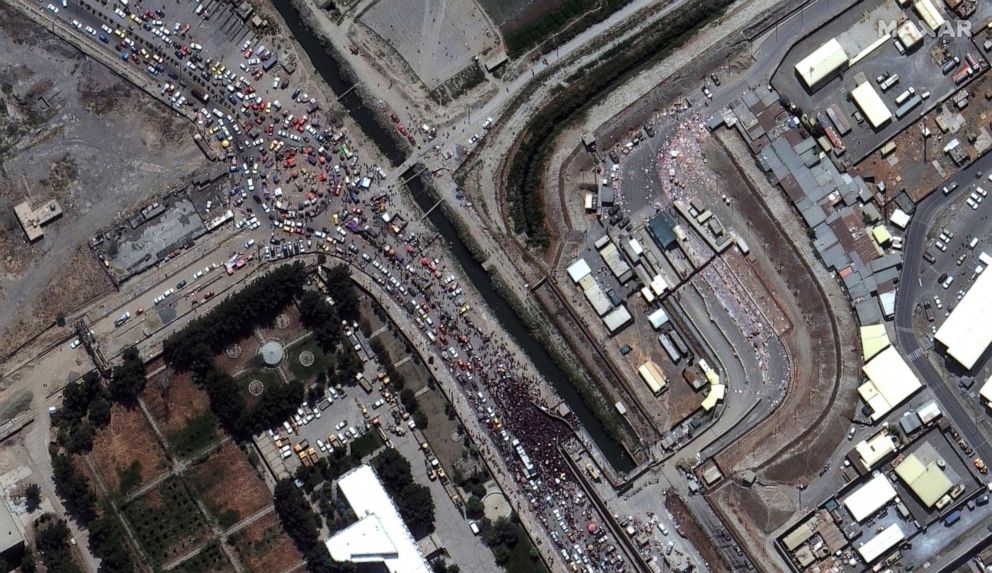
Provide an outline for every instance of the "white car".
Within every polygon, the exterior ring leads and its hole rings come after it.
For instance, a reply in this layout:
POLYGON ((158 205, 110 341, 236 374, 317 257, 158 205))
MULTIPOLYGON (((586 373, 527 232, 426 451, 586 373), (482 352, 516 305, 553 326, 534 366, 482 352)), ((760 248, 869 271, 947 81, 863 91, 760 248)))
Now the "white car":
POLYGON ((347 426, 347 422, 346 420, 342 420, 342 421, 337 424, 336 423, 335 430, 339 431, 346 427, 347 426))
POLYGON ((74 349, 80 346, 81 345, 81 341, 79 338, 75 338, 70 344, 70 349, 74 349))

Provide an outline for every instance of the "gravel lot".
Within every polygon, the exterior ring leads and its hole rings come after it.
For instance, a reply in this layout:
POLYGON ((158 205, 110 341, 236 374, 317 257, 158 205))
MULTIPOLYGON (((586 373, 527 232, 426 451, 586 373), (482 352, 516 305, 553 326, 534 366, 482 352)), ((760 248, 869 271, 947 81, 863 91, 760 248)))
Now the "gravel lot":
POLYGON ((473 63, 473 58, 499 43, 496 31, 491 28, 484 14, 473 0, 380 0, 360 17, 360 21, 392 46, 406 62, 430 91, 473 63))

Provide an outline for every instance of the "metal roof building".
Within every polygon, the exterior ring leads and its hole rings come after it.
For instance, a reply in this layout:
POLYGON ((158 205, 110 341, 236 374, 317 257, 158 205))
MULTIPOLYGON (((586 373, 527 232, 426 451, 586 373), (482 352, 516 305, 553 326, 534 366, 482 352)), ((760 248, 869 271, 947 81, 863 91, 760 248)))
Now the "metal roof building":
POLYGON ((980 390, 980 395, 983 400, 986 407, 992 407, 992 378, 991 376, 982 387, 980 390))
POLYGON ((327 549, 334 561, 380 565, 390 573, 429 573, 430 569, 415 542, 392 500, 386 492, 374 471, 369 465, 362 465, 347 473, 338 480, 338 486, 358 518, 357 522, 342 530, 326 541, 327 549))
POLYGON ((992 273, 982 273, 938 330, 934 339, 945 347, 947 354, 970 371, 992 342, 992 273))
POLYGON ((858 393, 872 410, 871 419, 876 421, 882 418, 890 411, 918 391, 922 386, 921 382, 895 347, 889 346, 874 357, 862 368, 869 380, 858 388, 858 393))
POLYGON ((897 497, 896 491, 887 477, 880 473, 845 498, 843 503, 854 519, 860 523, 897 497))
POLYGON ((632 321, 632 316, 625 306, 621 305, 602 318, 611 335, 616 333, 621 330, 632 321))
POLYGON ((582 278, 590 274, 591 270, 584 258, 579 258, 566 269, 569 276, 574 283, 578 283, 582 278))
POLYGON ((676 243, 676 239, 674 229, 674 225, 670 218, 664 213, 660 213, 648 222, 648 232, 661 249, 667 249, 676 243))
POLYGON ((837 38, 832 38, 795 65, 795 70, 808 88, 812 89, 825 79, 847 64, 850 59, 837 38))
POLYGON ((658 395, 667 387, 668 382, 661 370, 653 361, 649 360, 639 366, 638 373, 653 394, 658 395))
POLYGON ((870 123, 872 127, 877 129, 891 120, 892 114, 874 88, 869 82, 865 81, 850 92, 850 96, 870 123))
MULTIPOLYGON (((929 462, 925 462, 917 453, 925 454, 925 452, 912 453, 894 468, 897 475, 913 492, 916 496, 927 508, 931 508, 945 495, 952 489, 953 485, 951 481, 940 466, 943 462, 937 458, 935 449, 929 462)), ((933 451, 933 446, 925 443, 921 450, 927 446, 933 451)))
POLYGON ((897 522, 890 525, 877 535, 856 549, 867 564, 871 564, 905 539, 905 535, 901 528, 901 524, 897 522))
POLYGON ((648 315, 648 319, 652 327, 656 330, 662 326, 670 320, 666 312, 663 308, 660 308, 648 315))
POLYGON ((892 438, 886 429, 867 440, 863 440, 855 446, 860 461, 867 470, 871 469, 890 454, 896 451, 895 444, 892 438))

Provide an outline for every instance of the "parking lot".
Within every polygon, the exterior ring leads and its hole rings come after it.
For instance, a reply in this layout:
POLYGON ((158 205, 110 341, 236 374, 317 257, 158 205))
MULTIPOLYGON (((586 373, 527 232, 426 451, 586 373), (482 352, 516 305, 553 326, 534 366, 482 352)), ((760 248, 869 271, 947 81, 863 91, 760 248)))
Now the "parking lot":
POLYGON ((795 65, 830 39, 836 37, 851 58, 879 37, 879 22, 890 23, 903 13, 918 21, 911 7, 901 11, 892 0, 874 0, 858 4, 792 47, 772 79, 772 84, 781 95, 812 116, 835 104, 842 112, 853 130, 842 138, 846 151, 844 158, 854 163, 920 117, 928 110, 961 87, 952 78, 964 66, 969 52, 983 67, 970 77, 974 78, 988 68, 983 52, 976 47, 966 35, 943 35, 939 38, 925 34, 919 44, 910 51, 903 53, 896 47, 894 38, 887 41, 853 66, 810 90, 796 74, 795 65), (892 120, 875 130, 862 118, 859 109, 848 95, 858 84, 855 76, 861 76, 872 85, 892 114, 892 120), (918 106, 901 118, 896 117, 896 98, 912 86, 919 95, 929 94, 918 106), (935 60, 932 51, 945 43, 946 58, 958 57, 961 63, 952 72, 942 73, 940 61, 935 60), (895 75, 899 77, 895 85, 884 91, 880 88, 877 77, 895 75), (872 14, 865 20, 865 13, 872 14))

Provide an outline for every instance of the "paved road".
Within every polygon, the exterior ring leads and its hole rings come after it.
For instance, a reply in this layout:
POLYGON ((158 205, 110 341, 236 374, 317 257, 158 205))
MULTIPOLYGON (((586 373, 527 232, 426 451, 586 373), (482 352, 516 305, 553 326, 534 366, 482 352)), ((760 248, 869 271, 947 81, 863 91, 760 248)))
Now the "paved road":
MULTIPOLYGON (((979 429, 975 422, 959 401, 955 388, 955 379, 944 376, 927 358, 930 343, 921 344, 913 328, 913 318, 922 289, 918 280, 923 264, 922 254, 925 249, 925 239, 932 220, 942 209, 950 198, 937 191, 918 204, 908 229, 904 250, 904 261, 896 303, 895 316, 896 345, 904 356, 921 356, 911 362, 925 383, 933 392, 942 406, 943 413, 954 421, 960 433, 976 449, 976 454, 986 460, 992 459, 992 445, 979 429)), ((986 168, 990 160, 986 159, 975 163, 959 174, 951 178, 958 181, 972 181, 978 168, 986 168)))

